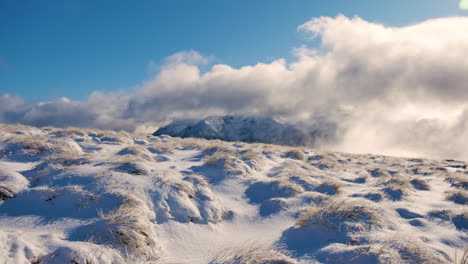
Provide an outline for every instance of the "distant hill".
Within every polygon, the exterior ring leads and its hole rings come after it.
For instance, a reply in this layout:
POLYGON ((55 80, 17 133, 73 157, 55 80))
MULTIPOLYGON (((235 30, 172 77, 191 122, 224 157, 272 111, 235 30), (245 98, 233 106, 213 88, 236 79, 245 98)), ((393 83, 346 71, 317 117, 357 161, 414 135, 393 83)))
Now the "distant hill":
POLYGON ((266 143, 295 146, 304 145, 310 145, 313 140, 310 134, 292 125, 274 120, 273 118, 263 117, 237 116, 213 116, 200 120, 179 120, 158 129, 153 135, 157 136, 162 135, 166 135, 185 138, 190 137, 209 139, 217 139, 227 141, 239 141, 251 143, 253 142, 266 143))

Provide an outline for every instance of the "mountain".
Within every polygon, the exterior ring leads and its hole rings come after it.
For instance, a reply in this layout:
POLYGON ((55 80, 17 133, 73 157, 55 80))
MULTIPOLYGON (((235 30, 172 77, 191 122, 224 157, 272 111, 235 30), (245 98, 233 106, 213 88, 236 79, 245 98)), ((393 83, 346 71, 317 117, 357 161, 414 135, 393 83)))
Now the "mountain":
POLYGON ((271 118, 265 117, 229 116, 213 116, 200 120, 179 120, 172 123, 157 130, 153 135, 157 136, 162 135, 166 135, 185 138, 190 137, 209 139, 217 139, 225 141, 238 141, 250 143, 256 142, 259 143, 266 143, 295 146, 304 145, 308 145, 312 140, 311 135, 289 124, 277 121, 271 118))

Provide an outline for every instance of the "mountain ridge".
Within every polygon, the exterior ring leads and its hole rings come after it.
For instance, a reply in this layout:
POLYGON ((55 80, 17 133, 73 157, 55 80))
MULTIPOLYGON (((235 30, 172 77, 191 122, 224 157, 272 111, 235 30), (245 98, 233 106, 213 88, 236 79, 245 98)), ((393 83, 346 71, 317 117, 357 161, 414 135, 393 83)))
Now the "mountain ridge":
POLYGON ((249 143, 265 143, 292 146, 306 146, 314 144, 317 135, 316 131, 308 131, 270 117, 256 116, 227 115, 225 116, 211 116, 198 120, 193 119, 177 120, 159 129, 152 134, 155 136, 166 135, 184 138, 191 137, 209 139, 217 139, 230 142, 239 141, 249 143))

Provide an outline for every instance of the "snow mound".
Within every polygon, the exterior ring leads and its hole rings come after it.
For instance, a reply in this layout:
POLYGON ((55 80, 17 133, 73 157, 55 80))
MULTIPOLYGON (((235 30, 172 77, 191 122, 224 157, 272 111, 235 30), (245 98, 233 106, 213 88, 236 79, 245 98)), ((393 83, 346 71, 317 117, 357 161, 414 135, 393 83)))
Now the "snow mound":
POLYGON ((7 170, 0 167, 0 201, 9 199, 13 198, 20 192, 28 188, 29 182, 24 176, 16 172, 7 170))

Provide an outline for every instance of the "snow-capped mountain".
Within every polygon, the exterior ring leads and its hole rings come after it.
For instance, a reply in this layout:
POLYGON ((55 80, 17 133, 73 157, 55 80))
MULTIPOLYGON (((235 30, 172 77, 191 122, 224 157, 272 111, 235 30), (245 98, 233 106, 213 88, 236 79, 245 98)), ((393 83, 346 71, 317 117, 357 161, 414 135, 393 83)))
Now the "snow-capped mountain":
POLYGON ((175 138, 168 136, 139 135, 122 132, 79 129, 37 128, 19 125, 0 125, 0 263, 60 264, 64 263, 95 264, 153 263, 228 264, 333 264, 342 263, 365 264, 418 264, 422 263, 465 264, 468 258, 467 244, 468 238, 468 171, 466 162, 450 160, 433 160, 326 152, 311 148, 237 142, 213 141, 197 138, 175 138))
POLYGON ((153 135, 157 136, 162 135, 169 135, 175 137, 194 137, 208 139, 217 139, 227 141, 233 141, 267 143, 282 145, 288 145, 293 146, 306 145, 311 142, 311 136, 307 133, 291 125, 277 121, 273 118, 263 117, 231 116, 212 116, 201 120, 179 120, 172 123, 157 130, 153 135))

